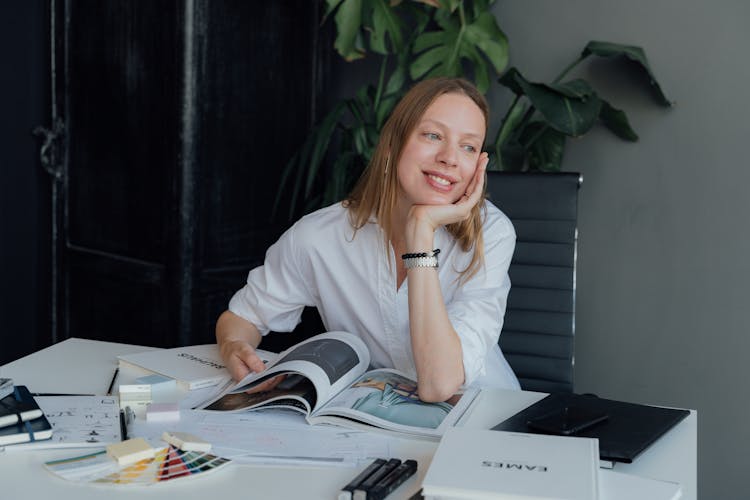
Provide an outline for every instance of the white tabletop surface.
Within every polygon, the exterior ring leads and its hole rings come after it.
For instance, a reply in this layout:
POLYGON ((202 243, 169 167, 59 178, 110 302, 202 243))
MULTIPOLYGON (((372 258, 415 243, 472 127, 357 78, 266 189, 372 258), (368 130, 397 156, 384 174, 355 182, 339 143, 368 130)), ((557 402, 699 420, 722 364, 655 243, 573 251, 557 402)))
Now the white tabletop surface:
MULTIPOLYGON (((70 499, 131 498, 163 498, 170 494, 181 499, 233 498, 286 499, 335 499, 340 489, 359 471, 350 467, 317 467, 254 465, 234 465, 203 478, 159 484, 151 487, 118 487, 75 484, 58 478, 46 471, 42 465, 45 461, 75 455, 75 449, 0 452, 0 477, 4 499, 70 499)), ((145 347, 72 338, 0 367, 0 377, 11 377, 17 385, 26 385, 33 392, 49 392, 105 394, 117 364, 116 356, 151 349, 145 347)), ((683 499, 692 500, 697 499, 697 417, 694 411, 689 416, 647 450, 632 464, 616 464, 615 471, 682 483, 683 499)), ((543 397, 542 393, 496 390, 483 390, 462 425, 477 428, 489 428, 543 397)), ((389 499, 407 499, 419 490, 437 444, 431 441, 399 439, 394 449, 394 456, 417 459, 419 472, 392 494, 389 499)), ((121 380, 134 376, 124 373, 121 380)))

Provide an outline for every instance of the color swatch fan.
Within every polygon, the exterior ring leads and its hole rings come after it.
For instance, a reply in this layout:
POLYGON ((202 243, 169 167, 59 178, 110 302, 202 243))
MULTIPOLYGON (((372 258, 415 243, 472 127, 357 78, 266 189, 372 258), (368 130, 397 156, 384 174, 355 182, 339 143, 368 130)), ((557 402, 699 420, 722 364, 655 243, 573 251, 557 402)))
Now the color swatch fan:
POLYGON ((106 485, 150 485, 178 479, 201 476, 230 464, 229 459, 202 452, 186 451, 170 446, 156 451, 154 458, 148 458, 126 466, 121 466, 104 451, 45 463, 45 467, 52 473, 70 481, 106 485))

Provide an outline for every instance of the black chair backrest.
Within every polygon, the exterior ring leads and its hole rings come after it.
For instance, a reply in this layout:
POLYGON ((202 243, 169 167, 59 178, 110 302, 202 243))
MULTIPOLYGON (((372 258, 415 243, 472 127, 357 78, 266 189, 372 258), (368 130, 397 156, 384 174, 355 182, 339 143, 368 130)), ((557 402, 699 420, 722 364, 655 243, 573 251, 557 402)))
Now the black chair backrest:
POLYGON ((500 337, 499 344, 506 358, 516 374, 523 389, 544 392, 573 392, 573 387, 577 221, 577 202, 581 176, 577 173, 511 173, 488 171, 488 198, 512 220, 517 236, 516 248, 509 271, 511 284, 504 324, 500 337))

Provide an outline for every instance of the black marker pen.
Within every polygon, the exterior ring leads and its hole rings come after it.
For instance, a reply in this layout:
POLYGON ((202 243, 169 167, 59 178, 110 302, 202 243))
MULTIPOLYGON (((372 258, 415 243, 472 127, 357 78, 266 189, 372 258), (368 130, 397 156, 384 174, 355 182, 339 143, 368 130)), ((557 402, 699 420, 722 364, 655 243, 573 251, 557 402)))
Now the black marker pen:
POLYGON ((353 491, 353 500, 367 500, 370 491, 378 482, 401 464, 401 460, 397 459, 390 459, 390 460, 367 478, 353 491))
POLYGON ((126 415, 125 410, 121 409, 119 410, 120 419, 121 441, 125 441, 128 440, 127 424, 126 419, 126 415))
POLYGON ((404 462, 380 480, 368 493, 367 500, 382 500, 395 490, 417 471, 417 461, 409 459, 404 462))
POLYGON ((386 463, 386 460, 379 458, 375 460, 349 483, 343 487, 338 497, 338 500, 352 500, 352 492, 360 486, 362 482, 379 469, 386 463))

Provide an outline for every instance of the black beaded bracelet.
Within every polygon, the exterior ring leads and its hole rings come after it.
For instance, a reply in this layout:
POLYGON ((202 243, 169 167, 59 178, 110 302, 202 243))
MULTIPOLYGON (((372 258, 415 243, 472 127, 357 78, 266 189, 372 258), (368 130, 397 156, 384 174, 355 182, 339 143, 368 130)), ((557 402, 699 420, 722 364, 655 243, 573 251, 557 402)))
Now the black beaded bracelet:
POLYGON ((429 257, 437 256, 440 252, 440 249, 435 249, 430 252, 412 253, 410 253, 402 254, 401 258, 404 259, 414 258, 429 257))

